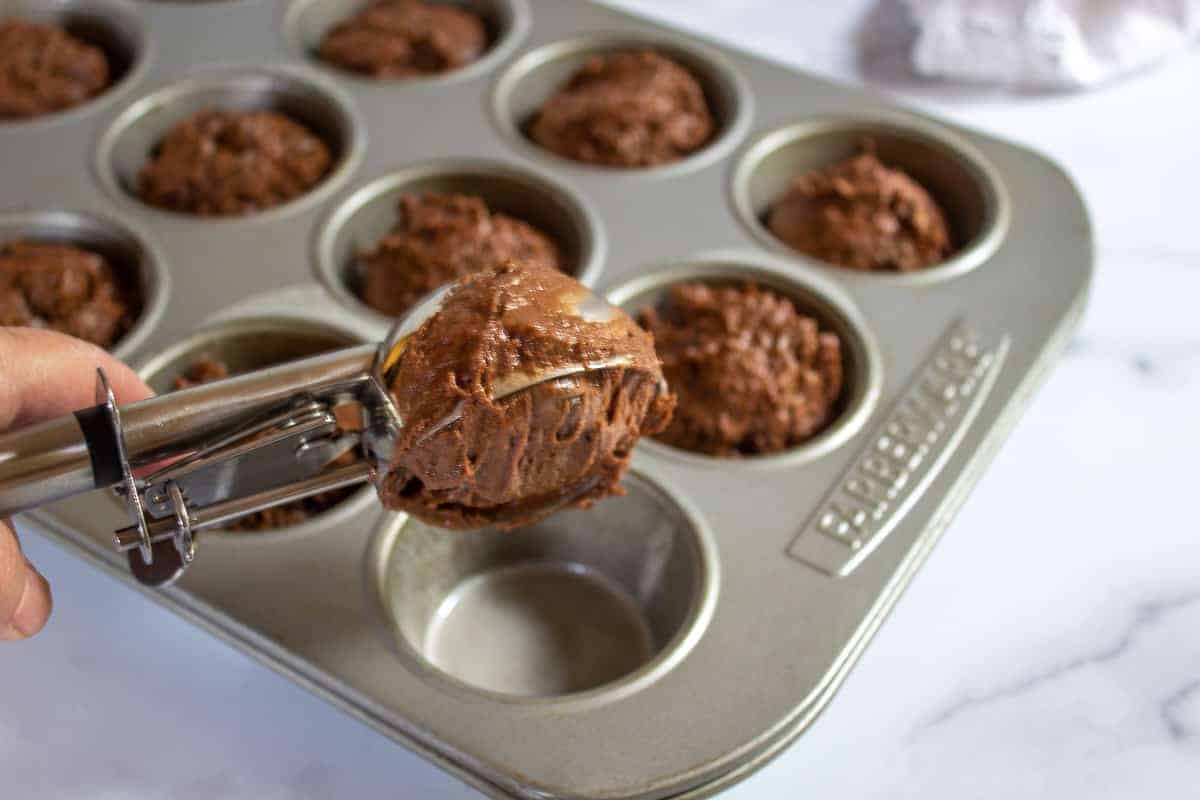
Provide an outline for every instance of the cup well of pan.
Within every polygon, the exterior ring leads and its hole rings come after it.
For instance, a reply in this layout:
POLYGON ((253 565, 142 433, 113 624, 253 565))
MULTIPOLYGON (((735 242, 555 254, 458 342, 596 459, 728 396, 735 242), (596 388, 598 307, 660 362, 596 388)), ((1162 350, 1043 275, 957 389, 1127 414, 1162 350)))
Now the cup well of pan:
POLYGON ((844 118, 820 118, 781 127, 762 136, 751 145, 734 168, 732 186, 733 204, 744 225, 767 247, 796 258, 810 260, 776 237, 764 223, 770 207, 785 194, 795 177, 842 162, 870 146, 884 165, 904 171, 928 191, 946 215, 953 250, 948 260, 907 274, 871 272, 871 276, 912 281, 937 280, 961 274, 982 264, 995 252, 1006 232, 1009 214, 1007 195, 995 170, 975 150, 946 130, 915 120, 881 117, 872 119, 844 118))
POLYGON ((733 259, 721 257, 703 257, 651 269, 609 291, 607 299, 637 319, 644 309, 658 305, 672 286, 696 282, 712 286, 738 286, 751 282, 771 289, 790 299, 799 312, 816 319, 821 329, 837 334, 842 346, 842 371, 844 383, 833 420, 812 438, 780 453, 748 456, 730 459, 688 452, 650 439, 643 442, 646 449, 696 464, 736 471, 766 467, 788 467, 816 459, 838 448, 860 430, 878 401, 883 381, 882 359, 870 328, 845 295, 828 282, 815 277, 782 270, 750 259, 733 259))
POLYGON ((246 111, 273 110, 303 125, 323 141, 333 155, 329 172, 313 187, 291 201, 244 216, 193 217, 204 224, 232 220, 268 221, 317 201, 345 178, 357 163, 365 143, 365 132, 348 100, 334 89, 288 70, 257 68, 241 70, 213 70, 193 75, 139 99, 123 110, 100 138, 96 166, 99 179, 116 198, 136 201, 140 209, 187 219, 193 216, 142 204, 138 194, 138 175, 172 127, 192 115, 207 109, 246 111))
POLYGON ((156 327, 166 306, 169 292, 169 275, 161 253, 146 236, 123 222, 93 214, 63 210, 0 213, 0 245, 16 239, 68 244, 99 254, 110 264, 118 280, 137 303, 134 324, 109 348, 118 358, 125 358, 134 353, 156 327))
POLYGON ((492 95, 492 111, 495 123, 508 138, 523 149, 548 159, 559 168, 574 167, 627 177, 651 175, 663 177, 710 164, 729 151, 749 126, 752 108, 751 94, 744 80, 719 53, 690 40, 665 34, 637 35, 602 34, 586 36, 555 42, 526 53, 508 68, 498 81, 492 95), (584 164, 561 157, 542 148, 529 137, 527 131, 538 111, 588 60, 598 55, 647 49, 656 51, 684 66, 700 83, 715 123, 715 132, 703 147, 674 163, 648 168, 612 168, 584 164))
POLYGON ((627 495, 603 500, 591 509, 560 512, 537 524, 513 531, 451 532, 400 516, 386 522, 369 553, 368 573, 388 632, 405 662, 453 691, 476 691, 496 699, 515 702, 601 700, 628 693, 658 678, 686 655, 702 634, 717 598, 717 560, 707 530, 671 493, 643 474, 630 472, 623 481, 627 495))
POLYGON ((32 2, 28 0, 0 0, 0 22, 12 17, 59 26, 72 36, 103 51, 109 70, 109 85, 96 96, 80 104, 61 111, 29 118, 0 120, 0 129, 68 118, 91 112, 113 99, 133 82, 146 64, 151 44, 141 20, 127 5, 105 0, 52 0, 48 2, 32 2))
POLYGON ((409 166, 384 175, 359 188, 338 204, 318 231, 315 248, 316 269, 320 280, 338 300, 357 313, 364 313, 385 322, 389 319, 359 299, 363 276, 358 253, 374 245, 394 228, 398 217, 398 200, 402 195, 432 192, 480 196, 492 212, 503 213, 530 224, 545 234, 558 246, 564 269, 586 285, 593 285, 605 260, 606 240, 598 219, 590 204, 580 195, 554 179, 526 169, 485 160, 453 159, 409 166))
POLYGON ((479 59, 460 68, 439 74, 399 78, 377 78, 348 71, 319 59, 318 52, 322 41, 332 28, 358 13, 371 4, 372 0, 295 0, 288 8, 283 24, 283 36, 290 49, 297 55, 310 59, 313 64, 327 68, 340 77, 389 88, 401 87, 412 81, 424 83, 464 80, 483 74, 509 55, 519 44, 530 24, 530 12, 524 0, 434 0, 461 7, 480 16, 486 28, 488 40, 487 47, 479 59))

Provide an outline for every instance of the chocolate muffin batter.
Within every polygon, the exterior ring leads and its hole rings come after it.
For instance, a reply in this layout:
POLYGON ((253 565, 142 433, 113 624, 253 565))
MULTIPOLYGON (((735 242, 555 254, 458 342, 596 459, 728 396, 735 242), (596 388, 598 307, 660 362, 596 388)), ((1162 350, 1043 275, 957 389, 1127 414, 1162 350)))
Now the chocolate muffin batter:
POLYGON ((35 117, 75 106, 102 92, 111 83, 110 68, 104 51, 73 36, 58 26, 18 19, 8 19, 0 23, 0 120, 35 117))
POLYGON ((820 330, 817 320, 799 313, 791 300, 774 291, 754 284, 722 287, 695 283, 673 286, 658 307, 643 310, 640 321, 653 336, 669 386, 678 398, 672 423, 656 438, 670 445, 695 452, 722 457, 769 454, 795 447, 822 430, 833 419, 844 382, 840 341, 834 333, 820 330))
POLYGON ((140 309, 141 302, 136 293, 122 283, 114 269, 103 256, 69 244, 20 240, 14 240, 0 245, 0 325, 50 328, 104 347, 112 346, 131 326, 140 309))
POLYGON ((392 232, 370 248, 359 253, 363 273, 360 294, 365 303, 385 314, 399 315, 430 291, 466 275, 510 261, 525 265, 561 269, 559 250, 546 235, 527 223, 503 214, 489 211, 483 200, 476 196, 427 193, 403 195, 399 201, 398 221, 392 232))
POLYGON ((288 202, 313 188, 328 172, 334 159, 325 143, 301 124, 275 111, 246 111, 207 109, 187 117, 170 129, 138 174, 137 191, 142 200, 160 208, 202 216, 248 214, 288 202))
POLYGON ((700 83, 686 68, 653 50, 642 50, 594 56, 541 108, 528 130, 532 139, 546 149, 576 161, 615 167, 648 167, 673 162, 704 146, 714 134, 714 121, 700 83))
POLYGON ((488 46, 486 26, 478 14, 450 3, 428 3, 421 0, 378 0, 334 27, 325 35, 317 51, 320 58, 338 67, 378 78, 400 78, 449 72, 477 60, 488 46))
POLYGON ((770 230, 790 247, 824 261, 855 269, 908 272, 930 266, 947 258, 953 252, 949 228, 941 208, 925 188, 904 172, 882 164, 868 142, 861 153, 841 163, 796 177, 788 191, 768 210, 767 223, 770 230))
POLYGON ((621 492, 617 485, 639 436, 659 432, 670 418, 673 398, 661 389, 662 373, 649 336, 621 311, 604 320, 587 321, 576 315, 576 305, 585 290, 571 278, 550 268, 507 265, 462 278, 437 313, 417 330, 387 378, 401 417, 407 422, 397 442, 396 455, 378 489, 385 505, 446 528, 471 529, 493 524, 506 528, 531 523, 564 506, 586 507, 595 500, 621 492), (623 356, 628 364, 551 381, 495 401, 507 382, 526 374, 586 361, 594 363, 623 356))
POLYGON ((202 355, 187 366, 183 373, 176 377, 172 384, 173 390, 180 390, 230 377, 230 372, 226 364, 207 355, 202 355))
MULTIPOLYGON (((316 515, 324 512, 348 498, 355 490, 354 486, 319 493, 309 497, 249 514, 223 526, 223 530, 248 532, 273 529, 297 525, 316 515)), ((201 355, 184 370, 173 382, 173 389, 178 390, 231 377, 226 364, 208 355, 201 355)), ((348 453, 343 459, 347 464, 354 456, 348 453)))

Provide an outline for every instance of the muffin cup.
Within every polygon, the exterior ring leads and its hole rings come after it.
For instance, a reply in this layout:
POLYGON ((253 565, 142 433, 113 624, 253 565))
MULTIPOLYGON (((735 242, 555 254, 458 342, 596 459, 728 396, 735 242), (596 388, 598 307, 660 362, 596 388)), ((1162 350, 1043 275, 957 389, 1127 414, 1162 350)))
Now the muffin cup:
POLYGON ((791 299, 801 313, 814 317, 822 329, 836 333, 842 345, 844 385, 835 410, 836 416, 823 430, 799 445, 778 453, 727 458, 691 452, 651 439, 644 439, 639 446, 696 464, 727 470, 788 467, 822 457, 851 439, 870 416, 878 400, 883 383, 882 362, 877 346, 867 324, 842 293, 825 282, 791 275, 766 266, 745 261, 720 258, 704 258, 654 269, 610 291, 607 298, 636 319, 642 309, 657 305, 673 285, 697 282, 720 287, 752 282, 774 290, 791 299))
POLYGON ((47 2, 32 2, 28 0, 0 0, 0 20, 12 17, 56 25, 75 37, 103 51, 109 65, 110 84, 99 94, 75 106, 62 110, 25 119, 0 120, 0 132, 10 128, 17 129, 70 120, 95 112, 114 101, 142 76, 149 62, 152 46, 141 20, 127 5, 107 0, 51 0, 47 2))
POLYGON ((372 246, 391 231, 397 220, 397 202, 403 194, 429 192, 455 193, 480 196, 492 212, 502 212, 530 224, 546 234, 559 248, 567 272, 588 286, 594 285, 605 258, 606 240, 595 212, 582 196, 558 182, 528 170, 490 161, 465 159, 430 162, 400 169, 367 183, 339 203, 320 228, 315 245, 315 263, 318 277, 337 299, 357 313, 366 314, 383 323, 392 319, 365 304, 358 295, 363 276, 356 254, 372 246))
POLYGON ((132 289, 140 305, 134 322, 128 331, 108 348, 118 358, 124 359, 134 353, 160 322, 167 303, 170 283, 168 272, 159 249, 143 234, 125 224, 93 214, 62 210, 0 214, 0 244, 16 239, 25 239, 70 244, 103 256, 112 267, 119 280, 132 289))
POLYGON ((101 137, 96 164, 100 181, 116 199, 135 202, 141 210, 181 219, 193 219, 203 225, 273 220, 313 204, 336 188, 358 164, 365 141, 365 132, 350 103, 335 90, 290 71, 259 69, 203 73, 162 88, 128 106, 101 137), (137 175, 170 130, 186 118, 207 108, 247 111, 272 109, 302 124, 329 146, 333 159, 330 170, 315 186, 293 200, 249 214, 206 217, 165 209, 142 202, 137 192, 137 175))
POLYGON ((339 23, 353 16, 370 4, 373 0, 295 0, 288 8, 284 19, 282 33, 289 49, 298 56, 310 59, 310 63, 330 71, 340 77, 363 84, 396 89, 411 83, 430 83, 468 80, 486 73, 512 54, 524 38, 530 26, 531 16, 526 0, 441 0, 447 4, 458 5, 476 13, 483 19, 488 35, 488 47, 476 61, 443 73, 399 78, 378 78, 348 70, 322 60, 317 55, 321 43, 329 30, 339 23))
POLYGON ((492 96, 492 111, 495 122, 503 134, 523 150, 548 159, 560 169, 569 167, 627 178, 641 176, 666 177, 701 168, 718 160, 732 148, 748 129, 752 113, 752 97, 744 80, 720 54, 695 42, 663 33, 656 35, 590 35, 549 44, 527 53, 508 68, 497 83, 492 96), (589 164, 560 156, 542 147, 528 137, 527 128, 543 105, 593 56, 616 52, 650 48, 681 64, 695 76, 703 90, 715 122, 714 134, 707 144, 677 161, 653 167, 629 168, 589 164))
POLYGON ((716 602, 718 579, 716 555, 707 531, 677 498, 644 476, 633 471, 623 480, 626 496, 604 500, 601 508, 564 512, 529 527, 513 531, 449 532, 400 515, 384 523, 368 552, 368 576, 389 636, 408 665, 449 687, 514 702, 604 702, 633 691, 661 677, 684 657, 702 634, 716 602))
MULTIPOLYGON (((946 216, 954 249, 949 258, 939 263, 907 273, 869 271, 870 277, 915 282, 933 281, 965 273, 984 262, 994 253, 1005 236, 1010 214, 1006 190, 992 166, 970 146, 946 130, 899 117, 867 119, 818 119, 790 125, 767 133, 752 144, 734 169, 732 185, 733 203, 742 222, 765 245, 778 252, 823 265, 827 263, 797 251, 779 239, 766 227, 765 218, 771 206, 785 194, 794 178, 856 156, 865 140, 872 141, 881 163, 907 173, 931 194, 946 216)), ((833 264, 827 264, 844 271, 861 272, 833 264)))

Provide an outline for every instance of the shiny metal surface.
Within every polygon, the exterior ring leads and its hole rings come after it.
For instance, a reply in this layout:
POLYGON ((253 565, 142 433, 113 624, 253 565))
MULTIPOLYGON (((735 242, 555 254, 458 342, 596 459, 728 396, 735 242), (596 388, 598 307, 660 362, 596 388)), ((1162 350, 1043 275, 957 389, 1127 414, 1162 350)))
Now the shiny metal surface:
MULTIPOLYGON (((196 452, 144 478, 138 485, 147 497, 146 509, 156 516, 178 515, 178 504, 167 505, 165 498, 176 483, 188 489, 193 504, 208 505, 229 497, 231 493, 253 493, 290 479, 294 471, 306 465, 295 448, 303 439, 333 435, 339 423, 317 403, 295 405, 298 398, 320 396, 340 390, 350 391, 369 380, 377 348, 364 345, 142 400, 118 410, 103 373, 98 373, 100 408, 110 416, 117 449, 112 455, 117 470, 111 480, 100 485, 83 432, 73 415, 0 435, 0 514, 10 515, 95 489, 109 488, 123 481, 135 520, 141 517, 141 501, 136 500, 131 469, 163 458, 180 456, 199 446, 196 452), (239 471, 243 458, 251 463, 239 471), (255 423, 267 411, 271 416, 255 423)), ((143 537, 139 544, 147 562, 151 541, 143 537)), ((191 546, 187 544, 185 562, 190 560, 191 546)), ((329 460, 340 454, 330 449, 329 460)), ((326 461, 309 467, 324 468, 326 461)))
POLYGON ((467 698, 482 689, 487 696, 501 702, 561 708, 582 708, 637 691, 677 665, 701 637, 718 600, 719 569, 711 534, 689 509, 676 503, 668 492, 637 471, 625 479, 627 494, 588 511, 564 513, 517 531, 487 530, 467 536, 449 536, 443 531, 393 515, 375 533, 366 559, 374 607, 399 654, 414 670, 427 671, 448 691, 467 698), (487 620, 461 617, 453 602, 479 581, 500 583, 502 591, 489 590, 495 607, 487 620), (555 610, 545 610, 508 577, 514 569, 546 577, 560 592, 555 610), (505 626, 509 632, 493 640, 493 647, 464 653, 460 645, 442 640, 447 614, 455 614, 454 627, 471 638, 489 635, 481 626, 505 626), (635 630, 645 627, 649 642, 632 653, 610 655, 596 638, 608 635, 633 644, 635 630), (529 646, 514 648, 505 639, 525 638, 529 646), (573 595, 579 601, 570 609, 563 608, 573 595))
MULTIPOLYGON (((370 469, 365 463, 357 462, 311 478, 292 482, 287 485, 262 491, 251 497, 240 497, 222 502, 209 504, 190 515, 190 530, 194 532, 221 526, 251 513, 298 500, 323 492, 355 485, 366 481, 370 475, 370 469)), ((154 543, 170 540, 175 535, 176 523, 175 518, 161 518, 148 523, 149 540, 154 543)), ((132 527, 118 529, 114 534, 114 543, 118 551, 125 552, 137 547, 139 543, 136 529, 132 527)), ((179 492, 178 484, 172 484, 173 491, 179 492)), ((180 507, 176 503, 172 509, 180 507)))
MULTIPOLYGON (((195 566, 154 597, 490 794, 510 798, 652 798, 703 797, 742 777, 801 735, 830 699, 947 525, 1062 347, 1081 312, 1091 272, 1091 226, 1078 192, 1056 164, 1015 145, 897 108, 878 94, 834 84, 580 0, 511 0, 512 18, 489 58, 461 74, 428 80, 376 83, 329 69, 310 58, 315 35, 357 0, 301 0, 285 3, 117 3, 135 14, 152 67, 124 81, 119 94, 42 123, 0 127, 0 152, 8 205, 110 216, 161 250, 170 280, 163 313, 133 350, 138 357, 173 354, 262 316, 351 328, 364 341, 381 341, 390 321, 367 313, 346 288, 355 252, 383 232, 399 187, 453 186, 467 172, 478 191, 518 201, 523 214, 542 202, 585 212, 530 220, 563 231, 563 245, 594 242, 584 280, 633 310, 675 281, 766 278, 846 336, 850 382, 843 415, 824 435, 794 451, 760 459, 719 461, 648 442, 637 447, 630 502, 660 509, 641 518, 606 502, 549 520, 567 527, 560 558, 540 534, 469 560, 465 542, 423 542, 422 530, 357 499, 291 530, 245 536, 206 529, 195 566), (463 677, 494 685, 501 673, 462 675, 451 632, 482 623, 466 616, 439 628, 432 651, 413 632, 444 609, 445 598, 476 598, 470 564, 493 576, 487 591, 506 586, 505 574, 544 575, 574 562, 636 602, 620 557, 635 554, 660 520, 679 542, 709 542, 698 599, 679 577, 698 562, 640 553, 645 563, 674 564, 680 575, 646 580, 666 597, 710 609, 703 624, 682 623, 693 637, 671 641, 627 677, 564 695, 545 675, 562 660, 523 661, 540 696, 515 698, 469 685, 463 677), (112 178, 136 169, 139 149, 159 129, 152 110, 162 100, 162 125, 200 96, 272 102, 279 93, 246 91, 241 80, 209 96, 180 90, 243 70, 290 75, 300 110, 339 109, 348 126, 347 166, 313 195, 265 214, 217 222, 148 210, 112 178), (766 234, 758 215, 794 169, 828 162, 865 134, 929 186, 948 209, 964 250, 942 266, 909 276, 865 275, 823 264, 783 248, 766 234), (521 129, 530 112, 592 51, 648 42, 667 47, 699 72, 721 121, 716 144, 675 165, 646 171, 608 171, 549 156, 525 139, 521 129), (845 546, 812 526, 921 375, 938 361, 943 334, 960 323, 986 345, 1007 340, 1007 353, 972 418, 878 541, 863 538, 864 555, 846 576, 831 575, 790 552, 796 542, 819 542, 820 563, 837 567, 845 546), (592 547, 588 536, 619 521, 624 538, 618 546, 592 547), (509 177, 553 188, 542 195, 518 190, 509 177), (385 555, 389 546, 413 558, 406 568, 385 555), (62 155, 47 179, 46 151, 62 155)), ((128 523, 110 497, 87 495, 37 515, 56 537, 127 578, 127 567, 111 550, 111 531, 128 523)), ((588 615, 575 612, 558 621, 581 628, 588 615)), ((633 602, 643 620, 660 604, 633 602)), ((239 337, 228 353, 254 351, 239 337)))
POLYGON ((16 432, 0 435, 0 516, 7 516, 44 505, 55 500, 89 491, 94 488, 93 472, 83 434, 75 418, 70 416, 44 422, 16 432))
POLYGON ((236 376, 217 382, 195 386, 128 405, 122 409, 126 443, 131 459, 139 461, 161 458, 172 450, 196 445, 214 435, 243 425, 265 410, 286 404, 298 396, 352 383, 369 372, 375 356, 375 346, 363 345, 236 376))

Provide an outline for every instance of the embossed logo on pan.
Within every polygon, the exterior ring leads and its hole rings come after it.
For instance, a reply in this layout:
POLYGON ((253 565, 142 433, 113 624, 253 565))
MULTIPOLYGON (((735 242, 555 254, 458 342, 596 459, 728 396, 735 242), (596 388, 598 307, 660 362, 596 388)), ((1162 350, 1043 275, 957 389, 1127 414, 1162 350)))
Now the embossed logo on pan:
POLYGON ((952 324, 863 450, 790 545, 787 554, 833 577, 851 573, 892 531, 938 473, 978 413, 996 380, 1011 342, 1006 334, 988 344, 961 321, 952 324))

